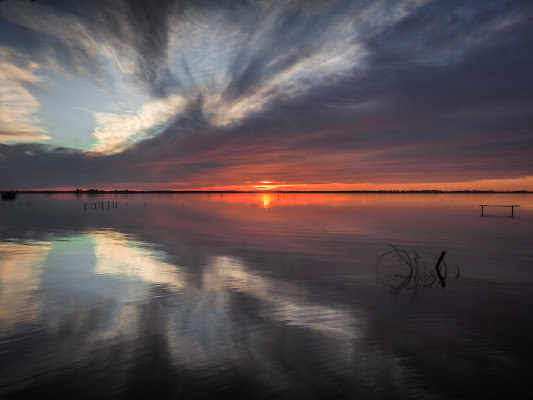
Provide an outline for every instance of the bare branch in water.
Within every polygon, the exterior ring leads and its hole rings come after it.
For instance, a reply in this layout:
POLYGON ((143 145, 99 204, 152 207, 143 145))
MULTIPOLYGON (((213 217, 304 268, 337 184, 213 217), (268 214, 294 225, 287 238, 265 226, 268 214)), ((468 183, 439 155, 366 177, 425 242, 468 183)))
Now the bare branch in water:
MULTIPOLYGON (((429 268, 428 263, 422 256, 420 247, 413 247, 410 251, 399 248, 397 245, 389 244, 391 249, 376 258, 376 283, 388 286, 391 294, 394 297, 398 296, 403 290, 409 290, 414 298, 418 297, 420 289, 433 287, 437 281, 439 286, 445 288, 448 275, 448 265, 444 259, 445 251, 441 252, 434 269, 429 268)), ((456 265, 457 273, 454 279, 458 279, 460 275, 459 266, 456 265)))

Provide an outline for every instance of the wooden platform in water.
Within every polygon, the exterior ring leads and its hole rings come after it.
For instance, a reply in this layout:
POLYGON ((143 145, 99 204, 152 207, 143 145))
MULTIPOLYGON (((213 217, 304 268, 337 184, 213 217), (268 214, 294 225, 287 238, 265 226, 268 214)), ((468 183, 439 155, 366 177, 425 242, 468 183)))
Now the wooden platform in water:
POLYGON ((481 206, 480 204, 481 210, 481 216, 485 215, 484 214, 484 207, 510 207, 511 209, 511 217, 514 217, 514 208, 517 207, 521 207, 518 205, 496 205, 486 204, 482 204, 481 206))

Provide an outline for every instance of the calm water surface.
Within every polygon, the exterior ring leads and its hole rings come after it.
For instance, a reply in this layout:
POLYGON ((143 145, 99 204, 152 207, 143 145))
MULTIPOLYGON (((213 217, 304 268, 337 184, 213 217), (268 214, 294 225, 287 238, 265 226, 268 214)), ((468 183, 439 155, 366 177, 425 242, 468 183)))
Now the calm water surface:
POLYGON ((378 398, 532 398, 533 358, 533 195, 397 194, 266 194, 109 195, 92 197, 68 195, 23 195, 0 206, 0 398, 29 398, 52 396, 59 398, 247 398, 259 399, 378 398), (512 219, 508 208, 487 209, 481 218, 478 204, 520 204, 512 219), (440 252, 445 251, 444 262, 435 269, 440 252))

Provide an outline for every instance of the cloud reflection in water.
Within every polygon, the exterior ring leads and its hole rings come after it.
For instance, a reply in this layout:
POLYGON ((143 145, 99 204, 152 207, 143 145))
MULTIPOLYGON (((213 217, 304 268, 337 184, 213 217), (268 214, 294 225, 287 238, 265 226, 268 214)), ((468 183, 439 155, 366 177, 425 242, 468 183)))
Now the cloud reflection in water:
POLYGON ((17 243, 0 243, 0 333, 4 332, 19 323, 26 323, 30 321, 34 321, 37 317, 39 309, 39 304, 34 301, 33 296, 40 286, 41 280, 41 271, 39 267, 43 262, 47 255, 50 249, 50 243, 43 243, 33 242, 21 244, 17 243))
MULTIPOLYGON (((34 196, 31 207, 6 207, 1 219, 1 275, 0 396, 18 393, 30 398, 47 388, 51 397, 72 387, 72 396, 81 393, 100 398, 103 392, 133 398, 138 396, 168 398, 191 392, 203 398, 239 387, 241 397, 255 397, 258 393, 277 398, 327 397, 432 397, 452 397, 456 393, 483 393, 487 380, 497 382, 496 395, 510 387, 493 378, 496 373, 521 390, 525 381, 518 375, 529 366, 527 326, 531 299, 529 265, 531 250, 522 244, 531 238, 531 200, 524 196, 512 197, 521 204, 520 219, 480 219, 476 211, 480 197, 444 195, 303 195, 265 193, 245 195, 129 195, 129 207, 93 212, 83 211, 84 200, 70 196, 34 196), (429 290, 417 304, 407 305, 402 296, 392 303, 385 289, 375 283, 375 256, 383 252, 388 241, 405 244, 417 241, 429 251, 446 248, 464 268, 461 277, 443 291, 429 290), (501 268, 507 257, 502 249, 513 253, 515 264, 501 268), (265 195, 270 202, 268 213, 263 208, 265 195)), ((490 200, 507 202, 509 197, 493 195, 490 200)))

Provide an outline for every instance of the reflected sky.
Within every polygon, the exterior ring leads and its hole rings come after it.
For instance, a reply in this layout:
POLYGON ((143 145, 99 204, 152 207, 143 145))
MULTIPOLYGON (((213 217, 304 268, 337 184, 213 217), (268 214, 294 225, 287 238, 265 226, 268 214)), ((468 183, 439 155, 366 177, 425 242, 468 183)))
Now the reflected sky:
MULTIPOLYGON (((64 196, 20 196, 22 200, 0 206, 0 394, 17 398, 39 395, 73 395, 104 398, 177 397, 217 398, 230 396, 285 398, 376 397, 468 398, 481 393, 486 397, 520 396, 529 390, 527 375, 531 358, 528 329, 531 325, 533 249, 527 245, 533 238, 533 207, 528 196, 511 199, 521 205, 517 218, 479 218, 480 197, 405 195, 400 201, 381 195, 320 195, 305 197, 261 193, 246 195, 105 196, 100 198, 64 196), (408 292, 393 298, 386 287, 376 283, 376 257, 388 250, 390 241, 410 251, 418 246, 428 264, 445 249, 448 264, 461 266, 461 278, 448 280, 446 287, 426 287, 415 300, 408 292), (118 208, 84 209, 85 202, 119 201, 118 208)), ((510 201, 503 197, 489 201, 510 201)))
POLYGON ((1 261, 0 278, 1 285, 0 298, 0 331, 5 332, 17 325, 21 321, 30 321, 36 319, 38 312, 38 303, 32 300, 32 293, 36 291, 39 287, 41 278, 41 271, 40 266, 46 257, 49 250, 50 250, 49 243, 30 243, 25 244, 9 243, 0 243, 0 257, 1 261))

